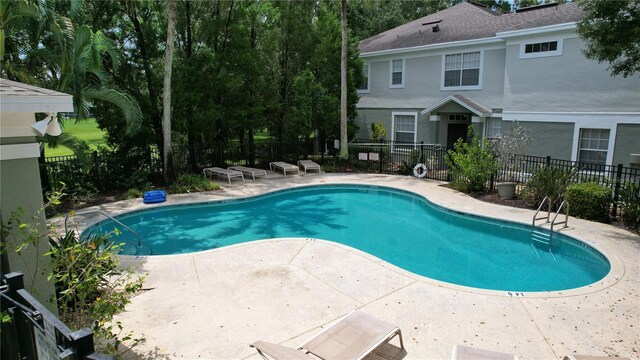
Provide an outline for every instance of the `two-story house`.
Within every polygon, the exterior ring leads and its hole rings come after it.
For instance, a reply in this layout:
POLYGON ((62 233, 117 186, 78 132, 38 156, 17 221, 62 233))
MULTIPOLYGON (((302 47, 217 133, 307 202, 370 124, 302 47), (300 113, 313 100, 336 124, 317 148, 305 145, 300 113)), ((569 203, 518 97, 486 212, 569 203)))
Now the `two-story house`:
POLYGON ((360 90, 357 122, 360 127, 358 137, 369 138, 370 123, 382 123, 387 130, 389 140, 420 142, 450 146, 459 138, 465 138, 468 125, 472 124, 476 132, 487 138, 499 137, 503 131, 516 124, 530 129, 533 140, 526 150, 527 154, 603 164, 630 164, 630 155, 640 153, 640 78, 636 75, 627 78, 611 76, 606 65, 585 58, 582 51, 585 45, 576 32, 576 23, 584 14, 577 4, 549 4, 522 9, 514 13, 498 14, 474 3, 464 2, 364 40, 360 44, 361 57, 365 60, 366 82, 360 90))

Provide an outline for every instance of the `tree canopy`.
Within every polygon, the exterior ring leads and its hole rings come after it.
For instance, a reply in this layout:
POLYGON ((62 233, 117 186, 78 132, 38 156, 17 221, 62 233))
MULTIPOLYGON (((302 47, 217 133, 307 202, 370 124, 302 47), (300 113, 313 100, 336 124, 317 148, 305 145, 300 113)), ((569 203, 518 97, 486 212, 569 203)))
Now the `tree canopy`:
MULTIPOLYGON (((171 111, 172 143, 192 144, 235 139, 252 142, 258 132, 283 140, 306 137, 337 138, 340 134, 340 110, 341 80, 340 73, 341 27, 339 2, 326 0, 316 1, 277 0, 242 1, 176 0, 176 30, 171 89, 171 111)), ((94 115, 100 127, 108 132, 108 143, 114 147, 153 146, 163 149, 163 71, 167 34, 167 1, 107 1, 15 0, 1 3, 0 13, 2 29, 2 76, 12 79, 71 93, 79 116, 94 115)), ((347 4, 348 17, 347 104, 350 137, 354 135, 358 85, 363 81, 363 64, 358 52, 359 40, 445 8, 457 0, 418 0, 398 2, 389 0, 349 0, 347 4)))
POLYGON ((620 75, 627 77, 640 70, 640 2, 636 0, 583 0, 579 3, 586 13, 584 18, 578 22, 578 33, 585 41, 587 46, 584 52, 585 56, 590 59, 608 63, 612 76, 620 75))

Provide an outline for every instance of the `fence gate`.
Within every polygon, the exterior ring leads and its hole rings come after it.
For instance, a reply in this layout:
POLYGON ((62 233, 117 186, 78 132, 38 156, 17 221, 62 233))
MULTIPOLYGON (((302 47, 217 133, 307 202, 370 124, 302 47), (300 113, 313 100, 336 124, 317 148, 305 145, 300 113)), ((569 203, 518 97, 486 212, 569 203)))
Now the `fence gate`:
POLYGON ((1 359, 6 360, 29 360, 33 359, 44 360, 64 359, 75 360, 89 359, 98 360, 110 360, 112 357, 95 353, 92 330, 85 328, 74 332, 63 323, 24 289, 23 274, 13 272, 3 276, 0 291, 2 313, 10 315, 11 321, 2 323, 1 338, 1 359))

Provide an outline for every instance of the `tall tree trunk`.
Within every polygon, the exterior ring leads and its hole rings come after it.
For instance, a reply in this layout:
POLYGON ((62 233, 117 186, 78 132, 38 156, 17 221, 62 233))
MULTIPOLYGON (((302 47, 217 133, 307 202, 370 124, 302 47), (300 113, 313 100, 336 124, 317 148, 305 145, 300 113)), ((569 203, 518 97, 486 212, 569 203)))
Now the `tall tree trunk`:
POLYGON ((173 53, 175 30, 175 21, 176 5, 175 0, 168 0, 167 5, 168 9, 167 30, 167 37, 165 53, 164 72, 163 103, 163 173, 165 182, 168 182, 169 178, 169 161, 171 154, 171 80, 173 53))
MULTIPOLYGON (((185 110, 185 115, 187 126, 187 132, 189 151, 190 166, 192 172, 196 172, 197 170, 196 138, 194 121, 193 116, 193 106, 191 102, 188 102, 185 110)), ((186 61, 190 64, 193 51, 192 31, 191 18, 191 0, 183 0, 185 11, 186 28, 185 53, 186 61)))
POLYGON ((161 122, 160 111, 156 105, 158 100, 158 94, 154 82, 150 59, 146 47, 146 41, 144 35, 144 30, 138 16, 135 5, 128 10, 128 15, 132 22, 136 35, 136 39, 143 65, 145 77, 149 94, 149 102, 151 111, 150 118, 152 126, 154 130, 155 140, 156 145, 163 151, 162 148, 163 143, 160 136, 162 124, 161 122))
POLYGON ((342 36, 341 59, 341 88, 340 111, 340 158, 344 160, 348 159, 347 119, 347 29, 346 6, 346 0, 341 0, 341 14, 342 36))

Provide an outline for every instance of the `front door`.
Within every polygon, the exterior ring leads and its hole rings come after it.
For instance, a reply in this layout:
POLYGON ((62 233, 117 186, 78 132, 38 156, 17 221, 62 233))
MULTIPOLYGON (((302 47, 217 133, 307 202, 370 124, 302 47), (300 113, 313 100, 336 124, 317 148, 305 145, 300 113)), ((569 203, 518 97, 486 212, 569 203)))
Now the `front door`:
POLYGON ((447 148, 452 148, 453 146, 459 138, 466 139, 467 137, 467 132, 468 124, 464 123, 449 123, 447 130, 447 148))

